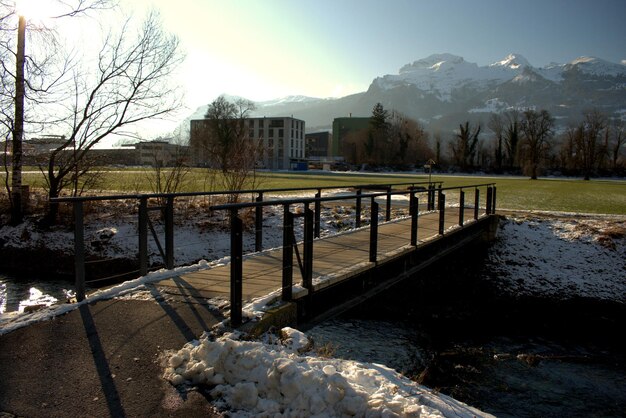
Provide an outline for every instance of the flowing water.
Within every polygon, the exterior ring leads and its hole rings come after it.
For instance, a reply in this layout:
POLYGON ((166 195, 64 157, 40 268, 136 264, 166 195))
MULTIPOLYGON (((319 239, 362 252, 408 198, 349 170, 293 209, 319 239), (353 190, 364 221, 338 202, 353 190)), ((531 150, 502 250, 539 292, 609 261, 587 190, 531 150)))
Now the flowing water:
POLYGON ((11 312, 23 312, 28 306, 49 305, 66 300, 74 294, 74 287, 73 283, 65 281, 57 281, 30 279, 31 280, 17 279, 0 273, 0 314, 11 312))

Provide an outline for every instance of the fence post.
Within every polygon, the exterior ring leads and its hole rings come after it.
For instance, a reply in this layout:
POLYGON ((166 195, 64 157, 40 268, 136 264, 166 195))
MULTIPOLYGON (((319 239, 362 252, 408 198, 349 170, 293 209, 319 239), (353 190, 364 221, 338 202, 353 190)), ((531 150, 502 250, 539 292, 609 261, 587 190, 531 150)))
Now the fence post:
POLYGON ((492 189, 489 185, 489 187, 487 187, 486 206, 486 212, 485 212, 488 216, 491 212, 492 198, 492 189))
MULTIPOLYGON (((314 234, 315 238, 319 238, 320 236, 320 232, 321 210, 321 202, 317 199, 315 202, 315 211, 314 230, 314 234)), ((315 194, 315 198, 320 199, 321 197, 321 189, 318 189, 317 193, 315 194)))
MULTIPOLYGON (((263 223, 263 207, 260 205, 255 207, 255 251, 258 252, 262 251, 262 247, 263 233, 262 229, 263 223)), ((258 203, 263 202, 263 192, 258 192, 258 197, 254 200, 258 203)))
POLYGON ((73 202, 74 216, 74 243, 75 265, 75 277, 76 297, 79 302, 85 299, 85 258, 84 235, 84 222, 83 201, 77 200, 73 202))
POLYGON ((445 195, 440 189, 439 192, 438 200, 439 210, 439 235, 443 235, 444 233, 445 219, 445 195))
POLYGON ((391 217, 391 193, 392 187, 390 186, 387 187, 387 192, 386 209, 386 213, 385 218, 387 222, 390 221, 391 217))
POLYGON ((374 196, 371 199, 371 213, 370 234, 369 262, 377 262, 377 252, 378 230, 378 220, 379 204, 376 202, 374 196))
POLYGON ((293 215, 290 211, 290 205, 284 205, 283 234, 283 257, 282 286, 282 301, 292 301, 293 270, 293 234, 294 220, 293 215))
POLYGON ((494 184, 493 188, 492 199, 492 207, 491 214, 495 214, 496 212, 496 187, 494 184))
POLYGON ((307 205, 305 205, 304 224, 304 242, 303 255, 304 259, 303 263, 304 265, 303 286, 311 292, 312 290, 312 278, 313 256, 313 212, 307 205))
POLYGON ((242 263, 243 247, 242 233, 243 231, 243 222, 238 216, 237 210, 232 209, 231 212, 231 244, 230 293, 231 327, 239 327, 242 323, 242 283, 243 267, 242 263))
POLYGON ((174 268, 174 196, 168 196, 166 201, 165 216, 165 240, 166 264, 166 268, 170 270, 174 268))
POLYGON ((357 195, 355 212, 356 210, 355 219, 355 226, 356 228, 360 228, 361 224, 361 199, 362 189, 359 188, 356 193, 357 195))
MULTIPOLYGON (((443 195, 442 186, 440 185, 438 186, 437 195, 437 202, 436 206, 438 210, 439 209, 441 208, 441 204, 440 200, 442 195, 443 195)), ((433 200, 433 209, 435 208, 435 204, 433 200)))
POLYGON ((419 208, 419 200, 415 195, 412 189, 410 196, 410 201, 411 201, 410 205, 411 225, 411 245, 416 247, 417 243, 418 216, 419 208))
POLYGON ((138 245, 139 257, 139 272, 140 276, 146 275, 148 270, 148 220, 147 197, 141 195, 139 204, 138 223, 139 241, 138 245))
POLYGON ((479 216, 479 210, 480 196, 480 192, 478 188, 475 189, 475 194, 474 213, 474 219, 477 220, 479 216))
POLYGON ((463 226, 464 220, 464 215, 465 197, 465 193, 463 189, 460 189, 459 204, 459 226, 463 226))

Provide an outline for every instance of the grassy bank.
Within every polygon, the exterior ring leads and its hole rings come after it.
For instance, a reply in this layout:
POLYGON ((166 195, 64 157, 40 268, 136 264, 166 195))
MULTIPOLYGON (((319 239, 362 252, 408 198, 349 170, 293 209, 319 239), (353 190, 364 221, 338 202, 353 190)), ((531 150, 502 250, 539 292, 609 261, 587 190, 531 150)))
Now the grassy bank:
MULTIPOLYGON (((626 180, 596 180, 586 181, 575 179, 548 179, 530 180, 526 177, 501 177, 433 175, 432 181, 443 181, 445 186, 456 186, 492 182, 497 183, 497 200, 498 208, 520 210, 533 210, 626 215, 626 180)), ((423 174, 404 174, 302 172, 261 172, 256 175, 261 188, 273 188, 347 186, 357 184, 374 184, 428 181, 428 176, 423 174)), ((100 182, 96 194, 107 194, 114 192, 130 193, 151 192, 150 179, 154 174, 152 170, 141 168, 104 168, 99 171, 100 182)), ((199 191, 218 190, 221 183, 220 174, 215 172, 208 174, 206 170, 194 169, 186 177, 183 191, 199 191)), ((35 171, 30 171, 25 174, 24 183, 36 187, 44 187, 43 176, 35 171)))

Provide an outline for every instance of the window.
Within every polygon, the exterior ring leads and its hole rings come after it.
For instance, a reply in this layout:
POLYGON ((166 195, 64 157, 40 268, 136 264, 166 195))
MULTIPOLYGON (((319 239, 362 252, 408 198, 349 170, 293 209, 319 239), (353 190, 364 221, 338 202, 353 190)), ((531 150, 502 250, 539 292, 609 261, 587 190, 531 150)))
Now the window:
POLYGON ((284 129, 280 129, 279 128, 278 133, 279 138, 283 138, 284 136, 284 129))
POLYGON ((282 119, 274 119, 270 120, 270 127, 275 128, 283 128, 284 126, 284 120, 282 119))

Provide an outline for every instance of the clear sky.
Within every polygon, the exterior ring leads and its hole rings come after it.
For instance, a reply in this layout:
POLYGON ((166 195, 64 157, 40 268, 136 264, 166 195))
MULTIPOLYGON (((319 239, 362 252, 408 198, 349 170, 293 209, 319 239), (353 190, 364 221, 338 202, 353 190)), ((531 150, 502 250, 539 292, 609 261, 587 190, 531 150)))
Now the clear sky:
POLYGON ((210 102, 222 93, 242 96, 254 100, 264 100, 298 94, 319 97, 337 97, 366 90, 375 77, 387 74, 396 74, 401 66, 434 53, 447 52, 462 56, 468 61, 484 65, 500 60, 512 52, 522 54, 535 66, 544 66, 551 62, 566 63, 580 56, 593 56, 616 62, 626 61, 626 0, 616 0, 362 0, 122 0, 138 10, 151 6, 159 10, 167 28, 178 35, 187 56, 181 72, 189 106, 193 108, 210 102))

